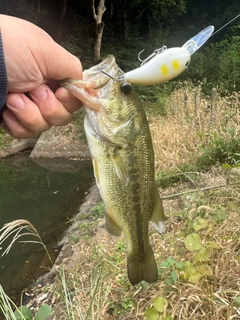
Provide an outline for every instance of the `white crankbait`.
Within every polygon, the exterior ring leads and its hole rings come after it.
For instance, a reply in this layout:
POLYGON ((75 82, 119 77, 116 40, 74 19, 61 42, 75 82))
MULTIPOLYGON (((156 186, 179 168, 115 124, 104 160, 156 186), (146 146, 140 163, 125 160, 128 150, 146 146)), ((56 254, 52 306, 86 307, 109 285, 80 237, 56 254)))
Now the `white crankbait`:
POLYGON ((140 67, 131 71, 127 72, 124 76, 124 80, 130 83, 144 85, 151 85, 163 83, 176 77, 180 74, 186 69, 190 62, 190 54, 188 50, 184 48, 177 47, 163 50, 159 54, 156 49, 153 57, 142 63, 140 67))
POLYGON ((185 43, 182 47, 176 47, 167 49, 166 46, 160 49, 156 49, 150 56, 143 61, 139 59, 142 62, 140 67, 126 73, 121 77, 117 77, 116 80, 121 81, 125 81, 129 83, 144 85, 150 85, 159 84, 165 82, 174 78, 181 74, 188 66, 191 59, 191 55, 201 47, 208 39, 212 34, 214 30, 214 26, 208 26, 192 38, 185 43))

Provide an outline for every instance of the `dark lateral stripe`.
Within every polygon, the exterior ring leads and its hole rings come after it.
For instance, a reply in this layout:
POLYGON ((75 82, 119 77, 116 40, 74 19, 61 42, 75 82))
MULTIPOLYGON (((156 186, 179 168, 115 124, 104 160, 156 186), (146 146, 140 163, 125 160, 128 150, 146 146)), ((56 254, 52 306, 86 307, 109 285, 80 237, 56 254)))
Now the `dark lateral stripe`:
POLYGON ((129 176, 131 177, 131 181, 130 182, 132 199, 134 215, 135 219, 135 228, 137 232, 137 238, 136 245, 138 246, 138 250, 139 254, 144 252, 143 230, 142 212, 140 195, 139 193, 140 185, 139 181, 143 178, 141 176, 140 178, 140 173, 139 169, 137 165, 139 161, 138 156, 133 152, 132 152, 129 159, 129 163, 131 163, 131 168, 129 171, 129 176))

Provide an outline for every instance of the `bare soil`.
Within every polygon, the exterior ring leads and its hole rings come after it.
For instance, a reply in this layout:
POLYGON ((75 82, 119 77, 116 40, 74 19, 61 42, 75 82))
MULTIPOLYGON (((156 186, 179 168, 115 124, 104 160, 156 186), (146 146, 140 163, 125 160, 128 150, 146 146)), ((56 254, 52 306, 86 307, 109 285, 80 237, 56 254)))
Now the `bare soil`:
POLYGON ((73 159, 90 159, 90 155, 84 134, 78 127, 76 123, 73 122, 65 126, 53 127, 49 130, 45 132, 30 139, 13 139, 8 135, 4 135, 2 139, 2 144, 4 146, 0 150, 0 159, 6 158, 14 154, 18 153, 27 149, 32 149, 31 153, 30 158, 37 159, 41 158, 48 159, 64 158, 73 159))

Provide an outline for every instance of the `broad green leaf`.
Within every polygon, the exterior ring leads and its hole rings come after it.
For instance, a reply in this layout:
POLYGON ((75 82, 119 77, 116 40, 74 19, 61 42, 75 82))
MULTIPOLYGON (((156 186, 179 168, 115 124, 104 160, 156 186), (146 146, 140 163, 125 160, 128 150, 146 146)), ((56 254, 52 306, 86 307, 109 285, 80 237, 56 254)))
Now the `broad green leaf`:
POLYGON ((206 263, 200 263, 196 265, 196 269, 202 276, 207 275, 212 275, 213 273, 213 271, 210 266, 206 263))
POLYGON ((14 314, 16 318, 16 320, 32 320, 32 314, 31 310, 24 306, 20 306, 14 313, 14 314))
POLYGON ((154 308, 147 308, 144 314, 144 315, 146 319, 147 320, 159 320, 159 312, 154 308))
POLYGON ((207 227, 209 222, 208 221, 208 220, 198 217, 198 219, 197 217, 193 223, 193 228, 196 230, 194 231, 198 231, 207 227))
POLYGON ((181 238, 185 237, 185 233, 182 231, 181 231, 176 235, 180 238, 181 238))
POLYGON ((171 267, 169 263, 167 262, 169 261, 162 261, 160 264, 161 267, 168 268, 169 269, 171 267))
POLYGON ((235 303, 239 305, 240 307, 240 296, 238 296, 234 298, 235 303))
POLYGON ((183 269, 184 265, 184 263, 182 262, 176 262, 176 264, 175 264, 177 269, 183 269))
POLYGON ((173 258, 169 257, 166 259, 168 263, 170 266, 174 266, 175 262, 175 260, 173 258))
POLYGON ((47 304, 43 304, 36 313, 35 316, 35 320, 45 320, 50 316, 51 312, 51 307, 47 304))
POLYGON ((145 290, 148 286, 149 285, 146 281, 142 280, 144 281, 140 281, 142 282, 140 283, 143 290, 145 290))
POLYGON ((164 274, 165 268, 158 268, 158 275, 161 276, 162 276, 163 272, 164 274))
POLYGON ((204 248, 203 247, 201 248, 195 253, 193 261, 194 263, 207 261, 211 255, 212 251, 210 249, 204 248))
POLYGON ((174 271, 172 271, 171 274, 171 278, 173 279, 174 283, 178 280, 178 276, 176 272, 174 271))
POLYGON ((201 273, 200 273, 196 271, 190 275, 189 280, 191 282, 195 284, 199 282, 200 278, 202 277, 201 273))
POLYGON ((164 312, 164 310, 167 304, 168 304, 167 300, 163 297, 156 297, 153 302, 154 307, 160 312, 164 312))
POLYGON ((213 241, 210 241, 206 243, 206 247, 209 248, 215 249, 218 248, 218 244, 217 243, 213 241))
POLYGON ((185 240, 185 245, 187 249, 187 250, 191 251, 195 251, 199 250, 202 246, 202 243, 200 238, 198 234, 194 233, 192 233, 188 235, 185 240))
POLYGON ((191 262, 190 261, 186 261, 184 264, 184 269, 186 272, 190 272, 195 270, 195 268, 191 262))
POLYGON ((199 275, 201 276, 201 274, 197 273, 196 269, 193 264, 189 261, 186 261, 184 265, 184 270, 183 268, 184 274, 184 276, 183 276, 185 280, 190 280, 192 282, 197 283, 195 282, 199 280, 197 280, 199 275))
POLYGON ((165 278, 165 281, 168 286, 172 286, 173 282, 171 278, 167 278, 166 280, 165 278))

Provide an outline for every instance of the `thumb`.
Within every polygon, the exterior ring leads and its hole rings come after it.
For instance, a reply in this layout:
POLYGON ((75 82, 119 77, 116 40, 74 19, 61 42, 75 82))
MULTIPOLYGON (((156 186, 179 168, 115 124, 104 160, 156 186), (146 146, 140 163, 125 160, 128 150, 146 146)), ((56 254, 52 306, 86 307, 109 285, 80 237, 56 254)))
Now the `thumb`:
POLYGON ((48 57, 48 61, 45 62, 46 72, 43 76, 47 79, 62 80, 68 78, 82 80, 82 65, 79 59, 75 56, 66 50, 60 45, 53 41, 51 47, 44 53, 45 57, 48 57))

